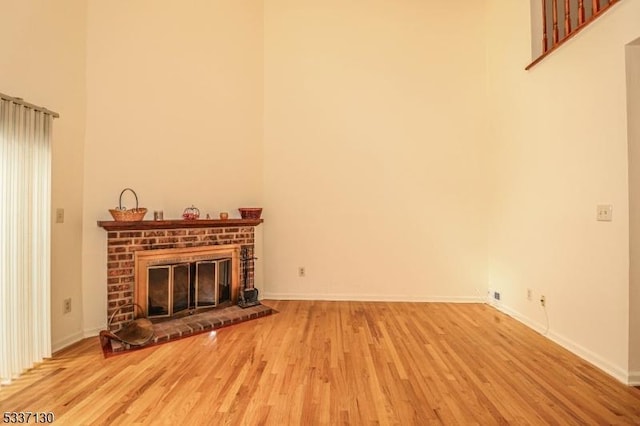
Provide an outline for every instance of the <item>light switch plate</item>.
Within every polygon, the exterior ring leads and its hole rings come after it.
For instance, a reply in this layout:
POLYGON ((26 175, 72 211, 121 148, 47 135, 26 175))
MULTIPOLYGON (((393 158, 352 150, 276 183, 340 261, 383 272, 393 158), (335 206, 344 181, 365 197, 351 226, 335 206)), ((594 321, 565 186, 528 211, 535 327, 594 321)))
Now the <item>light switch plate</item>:
POLYGON ((62 208, 57 208, 56 211, 56 223, 64 223, 64 209, 62 208))

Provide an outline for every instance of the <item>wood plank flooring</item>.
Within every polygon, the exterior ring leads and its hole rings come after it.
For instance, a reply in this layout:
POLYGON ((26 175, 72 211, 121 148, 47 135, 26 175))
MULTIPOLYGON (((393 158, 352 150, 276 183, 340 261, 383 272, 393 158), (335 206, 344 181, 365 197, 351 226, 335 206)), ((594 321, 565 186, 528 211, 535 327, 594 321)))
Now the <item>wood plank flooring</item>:
POLYGON ((516 321, 484 304, 466 304, 264 301, 280 313, 219 330, 216 337, 205 334, 138 351, 104 359, 97 338, 89 338, 58 353, 11 384, 0 389, 0 411, 52 411, 58 424, 81 425, 189 424, 194 425, 357 425, 361 424, 402 425, 483 425, 504 424, 531 425, 640 424, 640 390, 625 386, 516 321))

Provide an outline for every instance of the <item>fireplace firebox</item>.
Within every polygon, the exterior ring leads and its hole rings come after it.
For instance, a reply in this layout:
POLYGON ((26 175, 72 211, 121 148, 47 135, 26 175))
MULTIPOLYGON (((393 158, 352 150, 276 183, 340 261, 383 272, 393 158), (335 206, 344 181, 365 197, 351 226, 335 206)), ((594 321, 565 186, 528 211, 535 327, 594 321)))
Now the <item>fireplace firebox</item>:
POLYGON ((187 263, 149 266, 147 270, 147 292, 148 304, 147 314, 150 319, 173 317, 209 308, 227 305, 231 302, 231 258, 225 258, 217 260, 209 260, 187 263))
POLYGON ((239 257, 240 245, 220 245, 204 247, 139 251, 135 253, 136 276, 135 281, 135 301, 141 306, 144 313, 153 321, 157 321, 184 316, 197 312, 231 305, 237 303, 239 287, 240 263, 239 257))

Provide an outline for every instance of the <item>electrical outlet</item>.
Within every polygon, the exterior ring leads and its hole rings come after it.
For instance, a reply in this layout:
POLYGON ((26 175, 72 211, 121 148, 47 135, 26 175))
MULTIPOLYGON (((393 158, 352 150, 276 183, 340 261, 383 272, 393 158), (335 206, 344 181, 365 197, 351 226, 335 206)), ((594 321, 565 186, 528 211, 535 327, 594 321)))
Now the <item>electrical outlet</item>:
POLYGON ((613 206, 610 204, 603 204, 601 205, 597 205, 597 221, 612 221, 612 212, 613 206))
POLYGON ((541 295, 540 302, 541 306, 544 307, 546 306, 546 297, 543 295, 541 295))
POLYGON ((531 289, 527 289, 527 300, 531 301, 532 299, 532 291, 531 289))
POLYGON ((71 312, 72 308, 71 302, 71 298, 66 298, 68 299, 64 299, 63 304, 63 313, 66 314, 71 312))
POLYGON ((301 277, 305 277, 306 275, 306 271, 305 267, 299 267, 298 270, 298 276, 301 277))

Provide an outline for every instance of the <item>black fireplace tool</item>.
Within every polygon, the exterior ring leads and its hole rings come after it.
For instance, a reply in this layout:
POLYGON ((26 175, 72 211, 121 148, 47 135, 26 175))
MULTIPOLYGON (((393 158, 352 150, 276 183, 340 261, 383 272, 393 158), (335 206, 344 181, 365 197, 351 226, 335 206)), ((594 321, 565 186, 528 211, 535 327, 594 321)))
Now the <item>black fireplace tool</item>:
POLYGON ((252 267, 256 258, 250 252, 248 248, 243 248, 241 251, 241 260, 243 264, 244 275, 243 278, 243 287, 240 292, 238 304, 241 308, 246 308, 253 306, 260 305, 260 301, 258 299, 258 289, 254 288, 248 288, 249 273, 250 267, 252 267))

